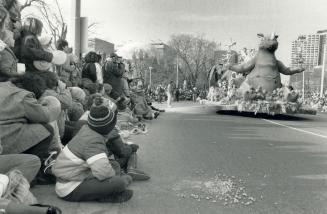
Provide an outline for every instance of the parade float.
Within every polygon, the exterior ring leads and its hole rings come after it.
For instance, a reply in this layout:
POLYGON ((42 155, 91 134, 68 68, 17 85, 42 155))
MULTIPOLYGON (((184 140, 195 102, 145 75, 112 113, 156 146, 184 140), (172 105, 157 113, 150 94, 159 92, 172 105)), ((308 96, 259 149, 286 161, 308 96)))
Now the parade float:
POLYGON ((215 66, 211 69, 209 82, 217 82, 210 87, 208 95, 207 105, 216 105, 220 111, 232 111, 262 113, 271 115, 282 114, 316 114, 316 110, 303 104, 303 100, 300 94, 290 86, 283 86, 281 83, 281 74, 290 75, 303 72, 305 68, 291 68, 287 67, 280 61, 276 59, 275 52, 278 47, 277 35, 273 34, 269 35, 257 34, 261 40, 258 50, 254 57, 245 60, 242 63, 233 65, 229 63, 224 64, 225 72, 220 63, 219 67, 215 66), (219 74, 224 73, 220 78, 219 75, 212 75, 217 72, 219 74), (217 77, 213 81, 212 77, 217 77))

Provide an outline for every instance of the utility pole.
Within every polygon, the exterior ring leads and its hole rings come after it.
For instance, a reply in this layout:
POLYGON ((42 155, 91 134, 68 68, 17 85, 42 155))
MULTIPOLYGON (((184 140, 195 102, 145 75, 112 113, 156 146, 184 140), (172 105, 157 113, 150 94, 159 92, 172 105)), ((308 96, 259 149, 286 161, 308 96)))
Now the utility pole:
MULTIPOLYGON (((320 97, 323 97, 324 93, 324 84, 325 72, 326 56, 326 42, 323 46, 323 52, 324 50, 322 64, 321 79, 320 95, 320 97)), ((326 36, 327 38, 327 35, 326 36)))
POLYGON ((177 71, 176 76, 176 88, 178 88, 179 76, 179 67, 178 69, 179 62, 179 58, 177 53, 176 66, 176 73, 177 71))
MULTIPOLYGON (((300 44, 298 51, 299 51, 298 56, 299 54, 299 60, 298 58, 300 66, 302 67, 304 62, 303 53, 304 44, 306 37, 307 36, 302 35, 298 37, 300 44)), ((305 96, 304 98, 305 92, 304 94, 305 86, 305 71, 303 71, 302 74, 302 99, 304 100, 305 96)))
POLYGON ((80 50, 81 42, 81 32, 80 28, 81 28, 80 24, 81 12, 81 0, 72 0, 71 2, 72 6, 71 4, 72 12, 71 10, 72 21, 72 25, 73 25, 71 37, 72 43, 74 46, 74 53, 79 57, 81 57, 81 48, 80 50))
POLYGON ((150 78, 149 79, 149 84, 151 87, 152 83, 152 67, 149 67, 150 78))

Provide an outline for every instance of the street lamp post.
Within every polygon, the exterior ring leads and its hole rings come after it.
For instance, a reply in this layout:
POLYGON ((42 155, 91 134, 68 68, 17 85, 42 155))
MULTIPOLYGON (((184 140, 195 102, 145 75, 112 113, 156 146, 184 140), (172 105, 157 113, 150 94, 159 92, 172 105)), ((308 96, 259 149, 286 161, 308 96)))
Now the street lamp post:
POLYGON ((152 83, 152 69, 154 68, 150 67, 149 68, 149 83, 150 87, 152 83))
MULTIPOLYGON (((304 40, 307 38, 303 35, 301 36, 298 37, 298 38, 300 41, 300 45, 298 51, 299 51, 298 56, 299 54, 299 63, 302 68, 304 62, 303 55, 303 50, 304 40)), ((305 83, 305 71, 303 71, 302 74, 302 97, 304 101, 304 97, 305 83)))
POLYGON ((321 97, 323 97, 324 93, 324 77, 325 71, 326 55, 326 42, 323 46, 323 52, 324 50, 322 64, 321 80, 320 96, 321 97))
POLYGON ((178 89, 179 75, 179 67, 178 69, 179 59, 178 55, 177 53, 176 66, 176 86, 178 89))

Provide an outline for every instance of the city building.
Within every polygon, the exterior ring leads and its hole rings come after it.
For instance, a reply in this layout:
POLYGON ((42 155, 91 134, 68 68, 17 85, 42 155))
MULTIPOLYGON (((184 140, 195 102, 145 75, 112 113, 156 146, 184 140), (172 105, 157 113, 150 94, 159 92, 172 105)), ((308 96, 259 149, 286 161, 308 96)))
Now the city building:
POLYGON ((214 53, 215 64, 222 63, 226 63, 228 61, 229 63, 236 64, 238 63, 238 59, 239 57, 237 52, 233 50, 230 51, 226 50, 216 50, 214 53))
MULTIPOLYGON (((304 73, 292 75, 290 81, 291 85, 297 89, 302 90, 303 86, 305 90, 313 90, 320 93, 321 87, 322 69, 326 67, 322 65, 327 62, 324 58, 326 49, 326 39, 327 31, 319 31, 315 34, 305 35, 300 35, 296 40, 292 41, 291 58, 291 67, 303 67, 306 69, 304 73), (303 83, 303 76, 304 78, 304 86, 303 83)), ((324 88, 326 88, 326 75, 324 75, 324 88)))
POLYGON ((110 54, 115 52, 115 48, 114 44, 104 40, 97 38, 91 38, 93 39, 89 39, 88 43, 88 47, 89 51, 93 51, 102 55, 103 59, 104 59, 109 56, 110 56, 110 54))

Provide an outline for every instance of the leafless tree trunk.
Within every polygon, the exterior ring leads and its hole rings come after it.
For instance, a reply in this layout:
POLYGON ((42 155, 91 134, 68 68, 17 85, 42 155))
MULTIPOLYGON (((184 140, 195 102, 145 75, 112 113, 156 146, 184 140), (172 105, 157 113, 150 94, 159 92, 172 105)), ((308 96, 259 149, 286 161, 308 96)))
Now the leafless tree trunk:
POLYGON ((59 39, 66 39, 67 33, 67 25, 64 20, 61 10, 60 6, 57 0, 54 0, 53 4, 54 3, 56 7, 56 11, 53 7, 54 6, 49 4, 49 1, 43 0, 26 0, 24 4, 22 4, 21 8, 21 12, 27 8, 29 7, 33 7, 37 8, 40 15, 40 17, 39 17, 45 26, 44 30, 48 33, 50 33, 53 37, 55 42, 59 39))
POLYGON ((200 74, 206 73, 214 56, 214 52, 218 46, 215 42, 207 40, 201 35, 200 36, 196 36, 184 34, 180 34, 178 35, 173 35, 169 42, 170 47, 174 49, 178 55, 182 59, 184 66, 184 70, 189 80, 194 84, 196 83, 200 74))

